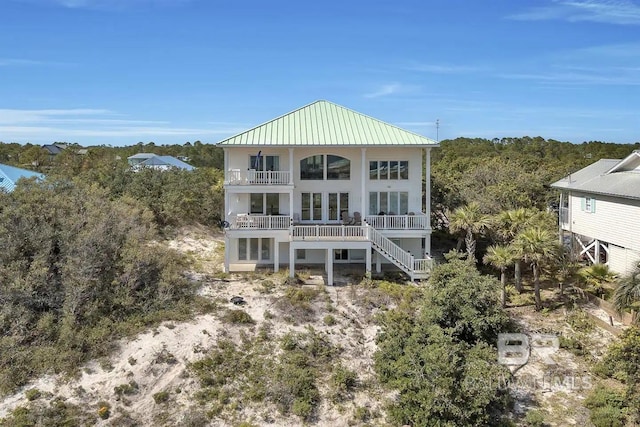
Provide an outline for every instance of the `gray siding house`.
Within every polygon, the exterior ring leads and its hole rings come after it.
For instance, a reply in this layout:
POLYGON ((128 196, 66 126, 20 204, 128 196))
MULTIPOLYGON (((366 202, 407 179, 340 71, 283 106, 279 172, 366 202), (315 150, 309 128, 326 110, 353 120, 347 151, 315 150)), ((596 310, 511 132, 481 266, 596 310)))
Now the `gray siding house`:
POLYGON ((631 272, 640 261, 640 151, 634 151, 624 159, 602 159, 552 184, 553 188, 560 190, 559 226, 561 238, 565 244, 571 244, 574 254, 592 263, 608 264, 611 270, 623 275, 631 272))

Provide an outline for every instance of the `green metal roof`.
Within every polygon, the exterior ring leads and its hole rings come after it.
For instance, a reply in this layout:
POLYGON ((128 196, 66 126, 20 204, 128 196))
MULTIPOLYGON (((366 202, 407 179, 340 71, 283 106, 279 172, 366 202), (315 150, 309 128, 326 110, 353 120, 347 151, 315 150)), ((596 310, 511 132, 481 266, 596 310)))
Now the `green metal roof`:
POLYGON ((433 140, 327 101, 320 100, 234 136, 218 143, 224 146, 375 146, 437 146, 437 142, 433 140))

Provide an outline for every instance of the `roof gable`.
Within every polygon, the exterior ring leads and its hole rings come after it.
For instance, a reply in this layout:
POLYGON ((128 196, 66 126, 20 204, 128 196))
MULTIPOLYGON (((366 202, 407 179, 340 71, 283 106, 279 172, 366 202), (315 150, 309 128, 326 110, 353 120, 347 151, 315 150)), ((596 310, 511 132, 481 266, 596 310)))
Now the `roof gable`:
POLYGON ((425 137, 379 120, 327 101, 321 100, 305 106, 227 139, 218 143, 223 146, 401 146, 405 145, 418 146, 437 146, 437 142, 425 137))
POLYGON ((633 171, 640 172, 640 151, 635 150, 624 159, 623 159, 607 172, 608 174, 625 171, 625 172, 629 172, 633 171))

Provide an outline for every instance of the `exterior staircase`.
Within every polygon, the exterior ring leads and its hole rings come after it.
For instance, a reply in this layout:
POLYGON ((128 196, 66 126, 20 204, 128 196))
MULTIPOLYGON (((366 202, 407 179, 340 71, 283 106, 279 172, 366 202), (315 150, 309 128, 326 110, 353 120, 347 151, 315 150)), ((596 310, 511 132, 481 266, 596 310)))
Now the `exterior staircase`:
POLYGON ((404 250, 377 230, 366 223, 364 226, 366 230, 365 234, 371 242, 373 248, 393 264, 407 274, 412 281, 428 278, 432 267, 432 259, 415 259, 413 255, 404 250))

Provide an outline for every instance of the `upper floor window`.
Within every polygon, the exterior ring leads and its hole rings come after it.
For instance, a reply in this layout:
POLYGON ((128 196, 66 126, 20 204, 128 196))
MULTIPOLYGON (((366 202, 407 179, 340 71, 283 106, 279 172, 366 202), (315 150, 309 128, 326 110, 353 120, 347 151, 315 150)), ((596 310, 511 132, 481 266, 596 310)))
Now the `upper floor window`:
POLYGON ((350 180, 350 160, 340 156, 330 155, 314 155, 301 160, 300 163, 300 180, 350 180))
POLYGON ((370 165, 369 167, 371 180, 406 180, 409 178, 408 165, 408 161, 388 161, 370 161, 370 165))
POLYGON ((595 204, 596 200, 594 198, 588 197, 583 197, 582 200, 582 210, 589 213, 595 213, 595 204))
POLYGON ((249 169, 254 169, 258 171, 279 171, 279 156, 274 156, 268 155, 266 156, 258 154, 260 155, 251 155, 249 159, 249 169))

